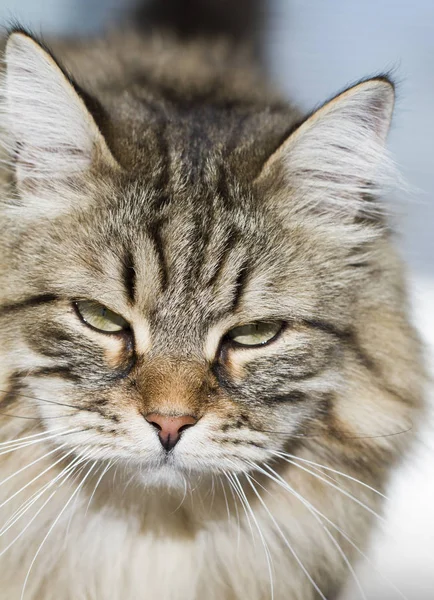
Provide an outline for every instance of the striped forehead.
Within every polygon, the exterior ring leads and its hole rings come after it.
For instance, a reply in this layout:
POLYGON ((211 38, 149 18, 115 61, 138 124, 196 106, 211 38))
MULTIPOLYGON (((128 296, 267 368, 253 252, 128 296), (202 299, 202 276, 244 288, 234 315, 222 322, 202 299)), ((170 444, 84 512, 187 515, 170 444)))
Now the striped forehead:
POLYGON ((141 244, 127 249, 123 258, 122 271, 123 284, 129 303, 148 316, 149 320, 160 330, 169 329, 173 335, 181 329, 187 328, 193 335, 195 326, 202 330, 205 323, 210 324, 229 313, 235 313, 242 302, 243 294, 253 267, 253 259, 246 240, 238 228, 229 222, 223 223, 218 217, 186 220, 155 219, 147 226, 141 244))

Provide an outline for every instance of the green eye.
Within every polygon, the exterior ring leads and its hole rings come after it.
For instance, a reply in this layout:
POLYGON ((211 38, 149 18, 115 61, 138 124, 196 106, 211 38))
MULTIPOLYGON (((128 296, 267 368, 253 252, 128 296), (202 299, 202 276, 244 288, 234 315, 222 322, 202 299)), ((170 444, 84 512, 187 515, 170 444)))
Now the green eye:
POLYGON ((271 322, 260 322, 260 321, 234 328, 227 334, 230 339, 236 343, 243 346, 254 346, 263 345, 269 342, 276 337, 283 327, 283 321, 271 322))
POLYGON ((95 329, 107 333, 115 333, 129 329, 129 325, 124 318, 110 310, 106 307, 96 302, 90 301, 79 301, 75 303, 76 310, 81 318, 86 324, 95 329))

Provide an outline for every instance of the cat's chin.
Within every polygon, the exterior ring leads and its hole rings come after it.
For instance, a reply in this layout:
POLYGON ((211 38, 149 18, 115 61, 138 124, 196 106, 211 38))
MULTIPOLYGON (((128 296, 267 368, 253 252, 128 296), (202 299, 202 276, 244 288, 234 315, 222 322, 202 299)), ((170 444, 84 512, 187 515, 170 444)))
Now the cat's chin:
POLYGON ((151 469, 142 470, 137 468, 136 475, 138 483, 146 488, 164 488, 184 492, 187 485, 191 486, 192 482, 197 479, 198 480, 208 477, 206 473, 194 472, 187 474, 172 464, 168 463, 151 469))

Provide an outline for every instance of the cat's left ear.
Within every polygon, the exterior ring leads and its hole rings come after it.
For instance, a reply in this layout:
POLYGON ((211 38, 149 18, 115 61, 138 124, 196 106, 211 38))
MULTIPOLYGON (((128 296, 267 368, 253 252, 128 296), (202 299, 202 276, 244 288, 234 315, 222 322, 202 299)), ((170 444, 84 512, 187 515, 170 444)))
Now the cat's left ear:
POLYGON ((376 218, 379 209, 374 197, 393 184, 396 174, 385 148, 385 144, 394 106, 394 87, 387 78, 377 78, 365 81, 343 92, 321 107, 303 122, 283 143, 266 162, 256 182, 262 196, 266 197, 283 218, 300 215, 305 215, 333 223, 339 218, 351 220, 357 215, 364 214, 376 218))
POLYGON ((6 143, 15 163, 17 188, 24 191, 29 183, 33 190, 39 185, 50 184, 90 170, 93 165, 100 163, 117 168, 117 164, 110 151, 94 119, 71 81, 48 51, 26 33, 14 32, 9 37, 6 45, 5 56, 6 68, 4 78, 4 117, 6 132, 6 143))

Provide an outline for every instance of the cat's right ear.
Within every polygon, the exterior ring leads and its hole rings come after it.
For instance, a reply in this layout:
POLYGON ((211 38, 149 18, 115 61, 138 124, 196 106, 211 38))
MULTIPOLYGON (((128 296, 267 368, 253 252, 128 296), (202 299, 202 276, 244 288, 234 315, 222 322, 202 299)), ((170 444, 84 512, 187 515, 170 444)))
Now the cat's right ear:
POLYGON ((94 119, 73 83, 48 51, 26 33, 17 30, 8 37, 5 53, 5 70, 3 88, 3 116, 6 133, 6 144, 14 164, 16 181, 19 192, 36 191, 41 188, 52 187, 58 182, 68 180, 86 172, 96 165, 103 165, 117 169, 117 165, 94 119))

